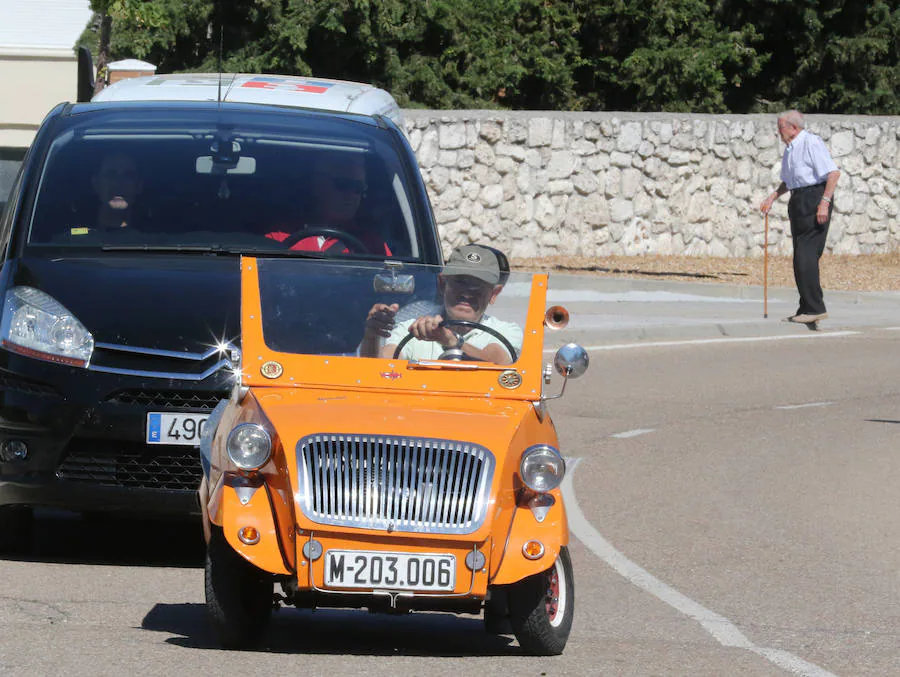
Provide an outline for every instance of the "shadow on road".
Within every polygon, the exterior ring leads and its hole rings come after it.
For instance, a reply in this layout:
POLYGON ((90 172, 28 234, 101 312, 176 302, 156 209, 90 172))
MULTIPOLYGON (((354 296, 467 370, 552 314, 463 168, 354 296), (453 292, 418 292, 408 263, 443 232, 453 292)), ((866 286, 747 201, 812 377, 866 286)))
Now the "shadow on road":
MULTIPOLYGON (((421 656, 452 657, 520 655, 521 651, 511 637, 488 635, 480 617, 457 616, 452 614, 422 612, 400 616, 376 614, 355 610, 300 610, 288 607, 275 612, 262 643, 253 650, 272 653, 379 656, 421 656)), ((208 625, 204 604, 156 604, 142 621, 142 629, 180 635, 165 641, 178 646, 199 649, 220 649, 208 625)))
POLYGON ((25 561, 128 566, 203 567, 205 549, 199 517, 148 518, 144 516, 118 513, 100 513, 83 515, 54 510, 37 510, 35 519, 31 545, 26 554, 5 558, 25 561))

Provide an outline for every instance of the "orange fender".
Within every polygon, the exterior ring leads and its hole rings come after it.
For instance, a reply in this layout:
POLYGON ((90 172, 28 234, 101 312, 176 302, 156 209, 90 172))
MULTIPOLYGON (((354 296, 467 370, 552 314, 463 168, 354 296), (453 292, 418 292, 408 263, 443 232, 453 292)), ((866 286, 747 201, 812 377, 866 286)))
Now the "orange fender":
POLYGON ((529 507, 521 505, 516 507, 500 563, 491 581, 492 586, 513 583, 549 569, 557 559, 561 547, 567 545, 569 540, 569 529, 565 510, 559 489, 549 493, 556 500, 541 523, 537 520, 529 507), (540 541, 544 547, 544 554, 536 560, 527 559, 523 552, 523 546, 530 540, 540 541))
MULTIPOLYGON (((226 539, 232 548, 259 569, 275 574, 289 574, 293 572, 295 547, 293 541, 284 548, 276 523, 268 485, 264 482, 253 488, 242 486, 244 477, 227 474, 210 502, 210 517, 212 522, 221 525, 226 539), (240 530, 246 527, 253 527, 260 536, 258 542, 252 545, 242 542, 238 536, 240 530), (214 509, 218 514, 212 515, 214 509)), ((292 536, 294 532, 292 527, 288 533, 292 536)))

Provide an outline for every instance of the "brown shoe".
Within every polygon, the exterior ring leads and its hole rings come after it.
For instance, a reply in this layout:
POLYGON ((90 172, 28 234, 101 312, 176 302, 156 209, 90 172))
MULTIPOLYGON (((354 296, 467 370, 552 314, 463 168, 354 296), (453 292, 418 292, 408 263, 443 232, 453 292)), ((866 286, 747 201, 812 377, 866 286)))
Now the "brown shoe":
POLYGON ((795 319, 796 315, 792 315, 782 319, 783 322, 794 322, 794 317, 795 319))
POLYGON ((828 316, 826 312, 821 314, 803 314, 795 315, 790 321, 794 322, 799 323, 807 324, 817 322, 826 319, 828 316))

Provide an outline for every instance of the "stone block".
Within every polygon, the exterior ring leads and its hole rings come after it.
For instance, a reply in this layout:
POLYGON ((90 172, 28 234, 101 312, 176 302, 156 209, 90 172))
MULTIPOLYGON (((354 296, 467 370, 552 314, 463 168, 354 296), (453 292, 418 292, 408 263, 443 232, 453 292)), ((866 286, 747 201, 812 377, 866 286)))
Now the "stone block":
POLYGON ((610 218, 613 223, 621 223, 630 220, 634 214, 634 207, 631 200, 620 198, 615 198, 609 202, 610 218))
POLYGON ((464 123, 458 122, 454 123, 441 125, 438 130, 439 134, 439 147, 443 150, 452 150, 465 147, 466 143, 466 131, 464 123))
POLYGON ((531 118, 528 122, 528 146, 533 147, 548 146, 552 143, 553 127, 553 120, 550 118, 531 118))
POLYGON ((528 127, 525 121, 518 119, 513 119, 505 124, 506 134, 506 139, 507 143, 517 144, 526 142, 528 138, 528 127))
POLYGON ((844 130, 833 135, 830 140, 830 152, 834 158, 849 156, 853 151, 855 146, 855 141, 853 132, 848 130, 844 130))
POLYGON ((622 153, 631 153, 637 151, 642 141, 642 134, 641 123, 637 122, 629 122, 622 125, 616 142, 616 149, 622 153))
POLYGON ((558 179, 569 178, 574 172, 578 163, 578 159, 576 155, 570 151, 559 150, 552 152, 547 168, 549 179, 558 179))
POLYGON ((500 123, 496 121, 482 121, 478 126, 478 136, 490 144, 496 144, 502 137, 503 133, 503 129, 500 123))

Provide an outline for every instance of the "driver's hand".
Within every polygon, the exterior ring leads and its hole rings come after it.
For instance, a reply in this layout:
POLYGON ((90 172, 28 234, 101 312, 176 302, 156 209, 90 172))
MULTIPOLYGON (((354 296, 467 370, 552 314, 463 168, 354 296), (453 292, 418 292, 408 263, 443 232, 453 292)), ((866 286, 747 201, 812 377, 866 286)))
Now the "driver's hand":
POLYGON ((440 315, 435 315, 431 316, 422 316, 413 321, 408 331, 416 338, 422 340, 435 341, 439 343, 444 347, 456 345, 457 341, 457 335, 448 328, 440 326, 444 318, 440 315))
POLYGON ((369 311, 366 322, 366 334, 387 338, 390 334, 395 324, 394 317, 399 309, 399 305, 395 303, 389 305, 381 303, 377 303, 369 311))

